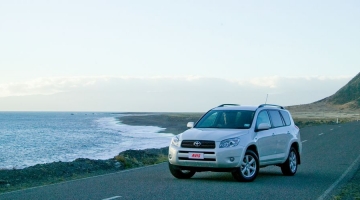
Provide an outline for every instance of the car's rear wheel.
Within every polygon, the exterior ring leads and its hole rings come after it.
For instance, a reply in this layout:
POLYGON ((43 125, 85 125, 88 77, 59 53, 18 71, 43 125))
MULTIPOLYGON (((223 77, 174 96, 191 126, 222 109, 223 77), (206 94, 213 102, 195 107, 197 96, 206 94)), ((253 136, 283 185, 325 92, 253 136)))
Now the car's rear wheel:
POLYGON ((281 165, 281 170, 284 175, 288 176, 292 176, 296 173, 298 165, 298 155, 296 149, 293 147, 291 147, 289 153, 288 157, 286 161, 286 162, 281 165))
POLYGON ((169 169, 172 175, 177 178, 180 179, 188 179, 192 177, 196 172, 192 170, 182 170, 175 166, 169 163, 169 169))
POLYGON ((259 162, 258 157, 253 151, 249 150, 248 149, 245 153, 245 154, 240 166, 236 171, 232 172, 233 177, 238 181, 245 182, 249 182, 253 181, 257 177, 259 170, 259 162))

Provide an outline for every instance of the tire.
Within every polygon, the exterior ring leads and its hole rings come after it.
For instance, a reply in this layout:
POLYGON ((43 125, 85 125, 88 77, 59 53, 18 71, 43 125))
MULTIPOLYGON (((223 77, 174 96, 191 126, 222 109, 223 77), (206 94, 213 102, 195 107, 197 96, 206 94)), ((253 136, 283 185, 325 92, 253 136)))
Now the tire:
POLYGON ((247 150, 241 163, 240 167, 237 168, 236 171, 232 172, 233 177, 238 181, 243 182, 252 182, 257 177, 259 170, 259 161, 258 157, 253 151, 249 150, 247 150))
POLYGON ((196 172, 191 170, 182 170, 169 163, 169 169, 172 175, 177 178, 180 179, 188 179, 192 177, 196 172))
POLYGON ((283 174, 283 175, 287 176, 291 176, 295 175, 296 171, 297 171, 298 163, 298 154, 295 148, 291 146, 287 160, 281 166, 281 170, 283 174))

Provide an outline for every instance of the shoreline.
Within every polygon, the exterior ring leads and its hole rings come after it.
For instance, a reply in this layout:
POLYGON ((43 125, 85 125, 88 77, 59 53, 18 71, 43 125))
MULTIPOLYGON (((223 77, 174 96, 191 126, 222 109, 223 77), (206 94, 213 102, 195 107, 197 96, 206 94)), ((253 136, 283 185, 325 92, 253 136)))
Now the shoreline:
MULTIPOLYGON (((156 164, 167 161, 168 146, 164 147, 132 150, 126 150, 121 152, 114 156, 112 156, 108 159, 100 159, 78 158, 72 161, 66 162, 59 161, 48 163, 35 165, 19 169, 0 169, 0 194, 6 192, 44 185, 93 176, 110 173, 132 168, 156 164)), ((127 116, 115 117, 115 119, 123 124, 133 126, 155 126, 166 129, 158 133, 171 133, 175 135, 187 130, 186 124, 190 121, 197 121, 202 115, 202 113, 126 113, 129 114, 142 114, 138 116, 127 116)))
MULTIPOLYGON (((117 114, 125 114, 125 117, 136 119, 136 118, 141 117, 149 118, 149 115, 158 115, 162 113, 147 113, 144 112, 140 113, 110 113, 114 115, 102 115, 102 113, 96 113, 100 117, 95 117, 97 125, 99 130, 104 130, 108 129, 112 131, 114 136, 112 140, 103 140, 110 143, 108 146, 106 143, 94 141, 95 146, 90 145, 83 150, 78 148, 81 151, 73 152, 64 150, 62 154, 58 153, 61 151, 48 152, 41 152, 32 151, 34 153, 21 159, 16 155, 27 151, 26 147, 21 149, 24 151, 16 153, 19 149, 4 149, 3 153, 10 152, 14 155, 11 157, 4 154, 3 163, 1 163, 0 170, 11 169, 22 169, 40 164, 45 164, 55 162, 70 162, 80 158, 88 158, 94 160, 104 160, 109 159, 124 151, 132 149, 135 150, 142 150, 150 148, 160 148, 168 146, 173 135, 164 130, 166 128, 158 127, 151 122, 146 124, 142 123, 137 123, 125 124, 118 119, 124 116, 117 114), (140 143, 134 141, 130 138, 144 138, 144 141, 140 143), (96 145, 100 145, 99 150, 91 151, 91 148, 96 148, 96 145), (153 126, 148 128, 144 125, 153 126), (46 157, 41 157, 42 154, 46 157), (159 133, 165 133, 163 134, 157 134, 159 133), (67 152, 71 152, 68 155, 67 152)), ((75 113, 75 115, 84 116, 84 113, 79 114, 74 112, 65 112, 66 114, 61 116, 69 117, 70 113, 75 113)), ((78 143, 75 135, 74 138, 69 141, 74 144, 78 143)), ((36 148, 42 148, 41 143, 38 143, 41 145, 32 145, 36 148)), ((95 136, 102 137, 102 135, 94 134, 95 136)), ((45 142, 48 144, 51 142, 45 142)))
POLYGON ((138 116, 127 116, 115 117, 116 119, 122 123, 127 125, 138 126, 156 126, 161 128, 165 128, 165 130, 158 132, 161 133, 171 133, 175 135, 176 135, 188 129, 186 125, 187 125, 188 122, 195 122, 199 120, 200 118, 204 113, 141 113, 144 114, 148 114, 150 115, 138 116))

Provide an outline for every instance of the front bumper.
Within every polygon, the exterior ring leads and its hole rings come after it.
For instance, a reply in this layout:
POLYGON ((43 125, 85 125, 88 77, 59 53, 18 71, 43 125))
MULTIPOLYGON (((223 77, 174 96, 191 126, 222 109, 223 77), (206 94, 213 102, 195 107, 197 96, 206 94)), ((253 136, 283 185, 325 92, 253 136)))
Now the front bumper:
POLYGON ((239 167, 242 159, 244 148, 241 146, 232 147, 228 148, 202 149, 198 148, 188 148, 178 147, 171 144, 169 147, 169 153, 168 157, 169 159, 169 163, 176 166, 184 168, 199 168, 209 169, 209 171, 218 171, 216 170, 225 171, 221 169, 234 168, 239 167), (189 152, 194 153, 203 153, 204 157, 203 159, 189 159, 189 152))

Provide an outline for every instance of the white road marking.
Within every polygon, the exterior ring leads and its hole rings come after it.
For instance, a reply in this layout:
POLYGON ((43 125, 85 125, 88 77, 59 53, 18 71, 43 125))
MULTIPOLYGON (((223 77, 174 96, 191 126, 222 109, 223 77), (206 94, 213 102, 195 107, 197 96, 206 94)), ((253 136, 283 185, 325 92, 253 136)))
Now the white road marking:
POLYGON ((360 154, 356 159, 342 175, 342 176, 331 185, 318 199, 318 200, 322 200, 325 199, 326 196, 331 192, 332 192, 332 190, 338 186, 338 185, 345 177, 351 170, 355 165, 359 166, 360 164, 360 163, 358 163, 360 160, 360 154))
POLYGON ((305 141, 302 141, 302 143, 307 142, 307 140, 303 140, 305 141))
POLYGON ((103 199, 101 200, 110 200, 114 199, 121 198, 121 196, 116 196, 112 197, 103 199))
POLYGON ((319 136, 324 134, 325 133, 320 133, 319 136))

